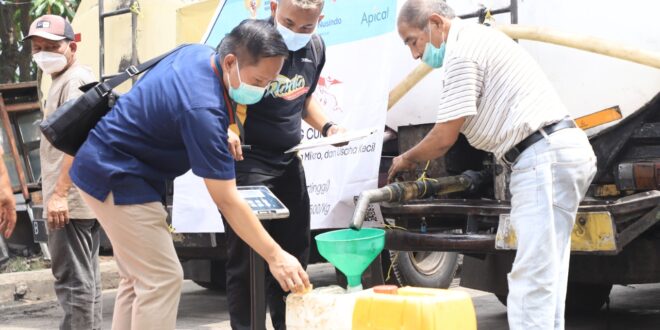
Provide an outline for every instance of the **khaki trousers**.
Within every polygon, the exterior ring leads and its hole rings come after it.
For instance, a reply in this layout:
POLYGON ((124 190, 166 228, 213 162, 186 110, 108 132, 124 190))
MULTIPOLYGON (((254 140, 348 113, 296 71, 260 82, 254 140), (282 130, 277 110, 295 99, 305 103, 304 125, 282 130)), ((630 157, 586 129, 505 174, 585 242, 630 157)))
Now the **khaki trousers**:
POLYGON ((112 193, 102 202, 81 191, 81 196, 96 215, 112 244, 114 256, 119 269, 120 281, 115 302, 112 329, 165 329, 174 329, 183 277, 182 267, 177 257, 166 221, 167 214, 162 204, 157 202, 131 205, 115 205, 112 193))

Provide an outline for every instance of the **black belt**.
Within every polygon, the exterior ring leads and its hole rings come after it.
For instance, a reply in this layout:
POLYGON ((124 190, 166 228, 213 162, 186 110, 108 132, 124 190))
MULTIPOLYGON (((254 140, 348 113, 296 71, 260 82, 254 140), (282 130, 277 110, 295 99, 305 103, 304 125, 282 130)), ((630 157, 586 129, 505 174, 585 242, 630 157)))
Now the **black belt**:
POLYGON ((511 164, 515 163, 520 155, 528 148, 543 138, 544 136, 541 132, 542 129, 545 133, 545 134, 550 135, 560 130, 568 128, 575 128, 577 127, 575 123, 572 119, 563 119, 561 121, 547 125, 536 131, 527 137, 510 149, 504 154, 503 159, 506 163, 511 164))

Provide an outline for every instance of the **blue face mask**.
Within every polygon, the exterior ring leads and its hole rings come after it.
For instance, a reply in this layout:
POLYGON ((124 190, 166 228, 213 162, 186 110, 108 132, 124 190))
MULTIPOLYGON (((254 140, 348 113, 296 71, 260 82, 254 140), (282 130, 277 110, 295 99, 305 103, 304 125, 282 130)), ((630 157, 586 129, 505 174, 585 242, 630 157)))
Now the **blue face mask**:
POLYGON ((305 34, 301 33, 297 33, 278 23, 277 20, 277 11, 275 17, 275 22, 276 28, 283 38, 284 41, 290 51, 296 51, 302 48, 309 43, 313 33, 305 34))
MULTIPOLYGON (((441 41, 441 44, 439 48, 436 48, 431 42, 431 29, 429 25, 429 41, 426 43, 424 52, 422 56, 422 61, 433 68, 438 68, 442 67, 445 53, 446 46, 445 42, 441 41)), ((444 39, 444 35, 443 33, 442 39, 444 39)))
POLYGON ((237 88, 233 88, 231 84, 230 75, 228 75, 229 83, 229 87, 228 89, 229 95, 236 103, 245 105, 249 105, 254 104, 260 101, 263 97, 265 93, 266 88, 250 85, 242 82, 240 76, 240 68, 236 62, 240 86, 237 88))

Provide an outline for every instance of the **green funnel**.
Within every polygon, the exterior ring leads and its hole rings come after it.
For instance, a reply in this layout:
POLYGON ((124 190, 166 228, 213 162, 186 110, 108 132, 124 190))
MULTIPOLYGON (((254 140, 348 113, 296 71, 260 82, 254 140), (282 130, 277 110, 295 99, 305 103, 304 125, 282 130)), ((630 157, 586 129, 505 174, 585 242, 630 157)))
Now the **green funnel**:
POLYGON ((317 235, 315 238, 319 253, 339 270, 346 275, 349 287, 357 287, 361 285, 361 275, 369 265, 384 248, 385 238, 385 231, 381 229, 369 228, 364 228, 360 230, 346 229, 332 231, 317 235))

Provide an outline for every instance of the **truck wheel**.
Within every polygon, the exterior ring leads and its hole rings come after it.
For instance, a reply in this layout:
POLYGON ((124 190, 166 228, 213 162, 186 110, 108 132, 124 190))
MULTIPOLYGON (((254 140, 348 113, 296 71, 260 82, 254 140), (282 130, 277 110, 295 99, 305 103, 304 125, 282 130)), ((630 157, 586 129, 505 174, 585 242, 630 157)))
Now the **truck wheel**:
POLYGON ((459 254, 454 252, 432 252, 422 251, 418 252, 398 251, 390 251, 394 274, 400 286, 410 286, 436 288, 448 288, 450 285, 459 266, 459 254))
MULTIPOLYGON (((598 311, 605 303, 609 301, 609 295, 613 284, 597 284, 583 283, 569 282, 567 290, 566 303, 565 310, 567 315, 575 314, 590 313, 598 311)), ((497 294, 496 297, 503 305, 507 306, 507 295, 503 295, 497 294)))
POLYGON ((193 282, 202 287, 216 292, 226 292, 226 282, 225 261, 211 261, 210 281, 203 281, 193 280, 193 282))

